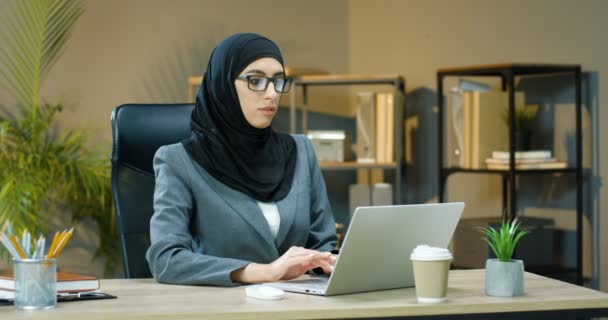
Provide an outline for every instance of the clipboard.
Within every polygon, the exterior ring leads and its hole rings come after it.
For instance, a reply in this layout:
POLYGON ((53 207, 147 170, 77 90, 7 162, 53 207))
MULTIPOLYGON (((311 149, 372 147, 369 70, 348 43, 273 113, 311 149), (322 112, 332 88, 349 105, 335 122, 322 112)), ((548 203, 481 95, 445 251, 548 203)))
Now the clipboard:
POLYGON ((111 295, 101 291, 92 291, 90 292, 64 293, 58 294, 57 299, 58 302, 64 302, 81 301, 87 300, 110 299, 116 299, 118 296, 111 295))
MULTIPOLYGON (((118 297, 107 293, 99 291, 93 291, 91 292, 65 293, 58 294, 57 298, 57 302, 64 302, 81 301, 90 300, 111 299, 115 299, 118 297)), ((0 306, 9 306, 14 304, 13 299, 0 299, 0 306)))

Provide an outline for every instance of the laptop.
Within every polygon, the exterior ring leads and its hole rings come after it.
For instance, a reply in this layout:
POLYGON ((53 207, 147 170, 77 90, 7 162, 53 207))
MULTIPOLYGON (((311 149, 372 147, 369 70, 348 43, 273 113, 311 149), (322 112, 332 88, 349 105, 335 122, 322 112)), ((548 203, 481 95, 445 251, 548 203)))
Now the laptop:
POLYGON ((328 296, 409 287, 414 286, 413 268, 409 256, 416 246, 422 244, 438 247, 447 248, 464 208, 464 202, 452 203, 359 207, 355 211, 333 271, 329 277, 315 277, 268 283, 264 284, 287 291, 328 296))

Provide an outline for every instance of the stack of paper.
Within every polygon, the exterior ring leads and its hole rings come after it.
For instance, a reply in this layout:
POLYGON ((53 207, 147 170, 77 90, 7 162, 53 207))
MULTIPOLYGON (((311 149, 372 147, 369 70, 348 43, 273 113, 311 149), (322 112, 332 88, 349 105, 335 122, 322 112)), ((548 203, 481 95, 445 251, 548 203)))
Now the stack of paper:
MULTIPOLYGON (((567 162, 558 161, 554 158, 549 150, 534 150, 532 151, 517 151, 515 154, 515 169, 520 170, 556 169, 562 169, 567 167, 567 162)), ((508 170, 510 163, 510 153, 505 151, 494 151, 491 158, 486 158, 486 164, 488 169, 499 170, 508 170)))

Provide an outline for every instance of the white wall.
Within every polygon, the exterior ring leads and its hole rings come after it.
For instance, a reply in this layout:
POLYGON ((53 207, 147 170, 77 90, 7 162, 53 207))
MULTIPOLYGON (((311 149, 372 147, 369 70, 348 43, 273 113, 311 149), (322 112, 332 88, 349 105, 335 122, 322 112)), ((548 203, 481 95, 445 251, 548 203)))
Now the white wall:
POLYGON ((110 140, 109 115, 114 107, 127 102, 183 102, 187 100, 187 76, 203 74, 211 49, 222 39, 235 32, 258 32, 276 41, 282 50, 287 64, 292 66, 313 67, 342 72, 348 71, 348 6, 346 1, 307 1, 306 3, 274 0, 246 1, 231 0, 221 1, 179 0, 175 1, 153 0, 105 1, 87 1, 85 12, 75 29, 72 39, 64 55, 57 65, 44 88, 43 94, 51 99, 63 97, 79 105, 71 112, 67 112, 63 118, 65 124, 71 126, 85 126, 98 129, 105 140, 110 140))
MULTIPOLYGON (((599 73, 599 100, 594 101, 591 107, 597 114, 585 114, 585 163, 594 167, 594 175, 601 181, 608 170, 608 142, 604 139, 608 134, 607 126, 599 126, 606 117, 606 111, 597 107, 608 94, 608 83, 600 80, 608 69, 608 44, 603 39, 603 30, 608 29, 608 2, 597 0, 578 1, 558 0, 513 1, 481 0, 441 1, 437 0, 380 0, 376 1, 352 0, 350 10, 350 41, 351 73, 400 73, 407 78, 409 116, 408 123, 416 128, 409 132, 415 147, 408 178, 411 201, 436 201, 436 111, 436 72, 437 68, 509 62, 568 63, 582 64, 584 71, 599 73)), ((471 200, 465 216, 486 215, 490 212, 500 212, 500 180, 460 175, 449 179, 450 199, 471 200)), ((608 255, 602 253, 608 245, 608 235, 598 233, 608 227, 608 203, 599 200, 608 198, 608 189, 604 186, 597 189, 597 195, 593 197, 592 213, 594 248, 586 247, 585 269, 596 276, 601 275, 601 288, 608 291, 608 255), (591 260, 591 252, 596 253, 595 260, 591 260)), ((590 239, 590 231, 588 227, 585 237, 590 239)))

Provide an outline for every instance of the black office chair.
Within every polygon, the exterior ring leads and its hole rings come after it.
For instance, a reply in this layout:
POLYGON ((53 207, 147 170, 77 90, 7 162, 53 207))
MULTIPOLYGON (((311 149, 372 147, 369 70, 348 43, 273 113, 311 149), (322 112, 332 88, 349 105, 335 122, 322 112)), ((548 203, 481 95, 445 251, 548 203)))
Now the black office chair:
POLYGON ((158 148, 164 145, 176 143, 190 136, 190 115, 193 109, 194 104, 126 104, 115 108, 112 113, 111 120, 113 136, 112 165, 111 177, 113 198, 116 211, 117 223, 120 239, 121 250, 126 278, 150 278, 151 274, 145 256, 145 252, 150 245, 149 222, 153 212, 153 196, 155 180, 152 163, 154 155, 158 148))

